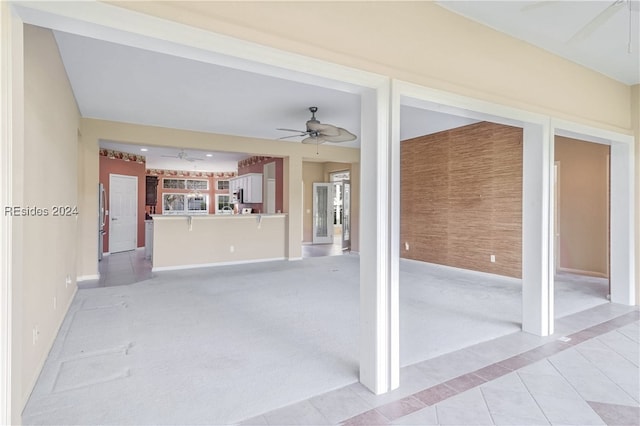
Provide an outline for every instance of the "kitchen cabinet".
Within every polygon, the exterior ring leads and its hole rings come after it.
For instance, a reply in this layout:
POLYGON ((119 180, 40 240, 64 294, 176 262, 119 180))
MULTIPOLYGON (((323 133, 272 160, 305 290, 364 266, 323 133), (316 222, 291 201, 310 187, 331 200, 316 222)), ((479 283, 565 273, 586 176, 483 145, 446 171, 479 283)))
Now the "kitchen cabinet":
POLYGON ((236 193, 239 188, 239 184, 240 182, 238 177, 234 177, 234 178, 229 179, 229 190, 231 194, 236 193))
POLYGON ((243 192, 243 203, 262 203, 263 182, 261 173, 249 173, 234 178, 230 180, 230 190, 232 193, 236 192, 241 188, 243 192))
POLYGON ((251 174, 245 175, 246 177, 245 186, 244 190, 246 195, 243 194, 243 201, 247 203, 262 203, 262 193, 263 191, 262 174, 256 174, 251 174))
POLYGON ((157 194, 158 178, 154 176, 146 176, 146 182, 145 205, 150 206, 150 210, 151 214, 155 214, 155 210, 157 202, 157 194))

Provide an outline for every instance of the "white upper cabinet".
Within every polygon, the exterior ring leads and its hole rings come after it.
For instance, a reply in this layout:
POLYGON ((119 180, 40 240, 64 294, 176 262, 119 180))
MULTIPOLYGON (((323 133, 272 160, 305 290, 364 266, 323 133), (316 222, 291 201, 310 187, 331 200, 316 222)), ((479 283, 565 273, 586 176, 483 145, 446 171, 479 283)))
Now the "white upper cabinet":
POLYGON ((249 173, 234 178, 230 180, 230 191, 235 193, 239 189, 243 189, 243 203, 262 203, 263 184, 262 179, 263 175, 260 173, 249 173))

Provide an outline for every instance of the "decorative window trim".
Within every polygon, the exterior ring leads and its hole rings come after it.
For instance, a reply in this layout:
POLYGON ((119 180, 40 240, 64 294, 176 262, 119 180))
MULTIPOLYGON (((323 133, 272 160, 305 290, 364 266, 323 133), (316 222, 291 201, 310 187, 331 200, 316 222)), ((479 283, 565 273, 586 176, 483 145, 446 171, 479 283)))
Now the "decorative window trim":
POLYGON ((209 179, 196 179, 174 178, 162 178, 162 189, 173 189, 190 190, 209 191, 209 179), (176 182, 177 186, 167 186, 167 182, 171 181, 176 182), (206 185, 202 185, 203 182, 206 185))

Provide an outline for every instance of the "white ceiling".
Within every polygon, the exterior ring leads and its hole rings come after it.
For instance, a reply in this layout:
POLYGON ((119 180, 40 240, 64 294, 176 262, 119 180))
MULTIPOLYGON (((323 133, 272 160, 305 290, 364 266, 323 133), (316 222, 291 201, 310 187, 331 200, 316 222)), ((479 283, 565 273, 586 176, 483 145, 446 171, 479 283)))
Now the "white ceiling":
MULTIPOLYGON (((306 121, 310 118, 309 106, 318 106, 316 116, 320 121, 345 128, 358 135, 360 131, 360 97, 354 90, 329 88, 325 85, 313 85, 147 50, 58 31, 53 31, 82 116, 101 119, 265 139, 265 142, 293 134, 276 128, 304 129, 306 121)), ((253 153, 227 153, 187 150, 190 155, 206 159, 192 162, 164 157, 176 156, 183 146, 188 146, 188 141, 176 141, 176 149, 137 146, 116 141, 100 141, 101 148, 145 155, 148 168, 196 171, 232 171, 237 169, 237 161, 249 157, 253 153), (213 154, 212 158, 206 157, 207 152, 213 154)), ((472 123, 476 120, 402 106, 401 139, 407 139, 472 123)), ((359 147, 359 139, 353 142, 335 144, 346 147, 359 147)), ((302 138, 294 137, 283 140, 298 144, 302 138)))
MULTIPOLYGON (((55 36, 82 115, 86 117, 216 133, 268 139, 275 139, 292 134, 275 129, 280 128, 303 129, 311 114, 308 109, 312 105, 319 107, 316 117, 322 122, 345 128, 358 135, 360 131, 360 98, 356 94, 240 70, 109 42, 56 31, 55 36)), ((303 138, 294 138, 289 140, 295 143, 303 138)), ((353 143, 344 143, 343 146, 358 146, 353 143)))
POLYGON ((184 149, 184 151, 192 161, 185 159, 175 158, 181 149, 152 146, 141 146, 111 141, 100 140, 100 147, 106 149, 145 156, 146 162, 146 168, 151 169, 209 172, 228 172, 237 171, 237 166, 238 162, 251 156, 249 153, 239 153, 206 151, 191 149, 184 149))
POLYGON ((620 4, 608 9, 615 1, 611 0, 589 1, 474 1, 439 1, 438 4, 454 12, 551 52, 629 85, 640 84, 640 30, 639 19, 640 1, 621 0, 620 4), (584 28, 586 32, 585 37, 573 38, 584 28), (630 39, 632 51, 628 53, 628 46, 630 39))
MULTIPOLYGON (((359 135, 361 118, 359 91, 346 83, 298 78, 285 70, 267 70, 254 73, 235 68, 232 62, 207 56, 207 52, 191 48, 189 58, 62 32, 54 32, 81 114, 85 117, 264 139, 265 143, 292 134, 275 129, 280 128, 303 129, 310 115, 307 107, 318 106, 317 118, 322 122, 337 125, 359 135)), ((626 39, 620 33, 620 27, 628 28, 622 20, 624 9, 612 15, 608 21, 580 43, 565 43, 581 28, 609 4, 605 2, 511 2, 458 1, 439 3, 445 7, 583 64, 625 82, 638 83, 638 45, 631 56, 626 53, 626 39)), ((207 160, 192 162, 168 158, 162 155, 177 155, 181 148, 173 150, 146 147, 149 151, 142 153, 141 148, 113 141, 101 141, 101 147, 146 155, 148 168, 212 171, 233 171, 238 160, 248 157, 253 153, 213 153, 212 160, 205 156, 206 152, 188 151, 191 156, 203 156, 207 160)), ((406 104, 401 109, 401 139, 407 139, 476 122, 478 117, 465 118, 441 112, 436 112, 406 104)), ((336 146, 358 147, 361 141, 357 140, 336 146)), ((176 147, 188 147, 188 141, 176 141, 176 147)), ((302 138, 283 139, 297 144, 302 138)))

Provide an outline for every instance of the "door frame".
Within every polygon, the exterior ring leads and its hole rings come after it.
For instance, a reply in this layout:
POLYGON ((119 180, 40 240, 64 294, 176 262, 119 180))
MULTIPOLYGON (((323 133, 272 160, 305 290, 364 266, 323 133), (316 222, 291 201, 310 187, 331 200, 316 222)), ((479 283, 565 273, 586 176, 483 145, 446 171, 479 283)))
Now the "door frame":
MULTIPOLYGON (((111 224, 112 219, 111 208, 113 207, 112 198, 112 178, 124 178, 135 182, 134 204, 135 222, 134 244, 133 250, 137 249, 138 243, 138 177, 136 176, 109 173, 109 206, 108 213, 109 221, 108 219, 109 226, 108 231, 109 249, 109 253, 113 252, 112 250, 113 246, 112 244, 113 232, 111 224)), ((129 251, 130 250, 122 250, 118 252, 129 251)))

